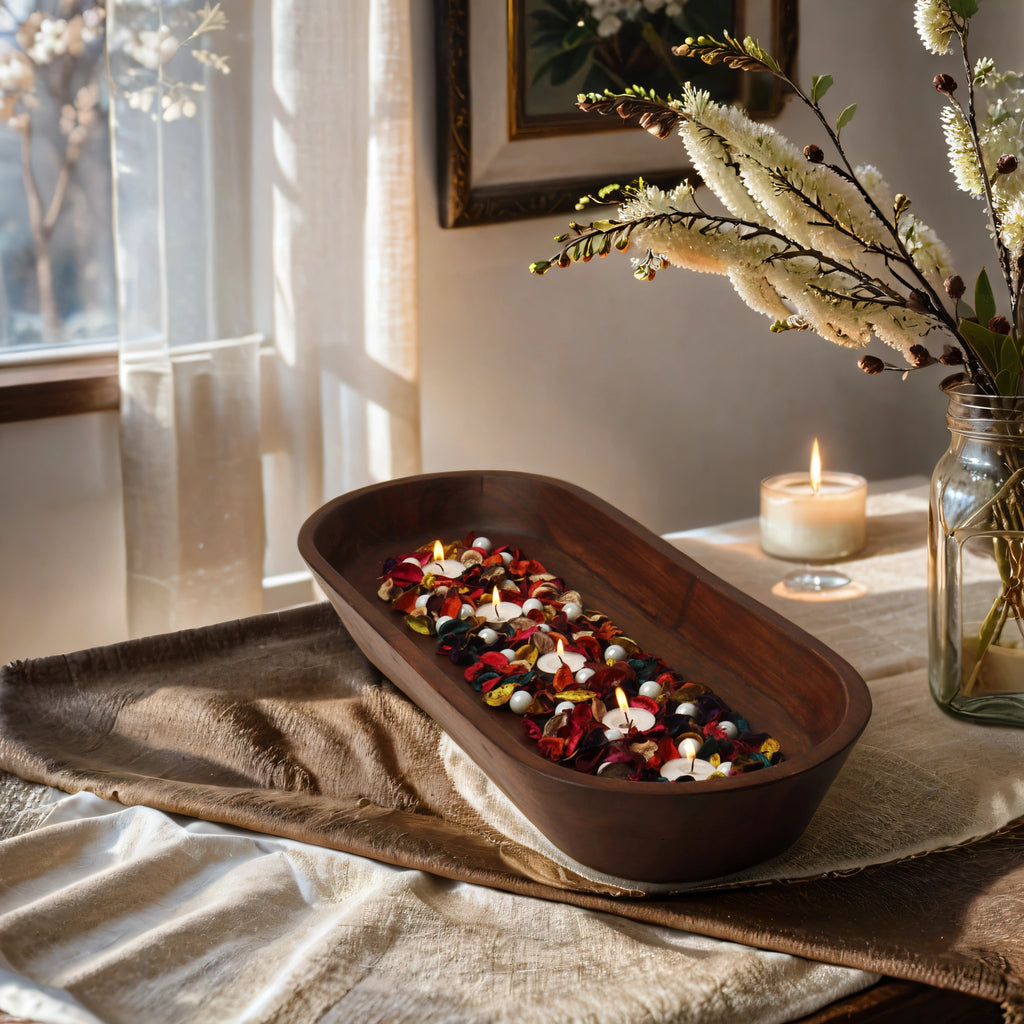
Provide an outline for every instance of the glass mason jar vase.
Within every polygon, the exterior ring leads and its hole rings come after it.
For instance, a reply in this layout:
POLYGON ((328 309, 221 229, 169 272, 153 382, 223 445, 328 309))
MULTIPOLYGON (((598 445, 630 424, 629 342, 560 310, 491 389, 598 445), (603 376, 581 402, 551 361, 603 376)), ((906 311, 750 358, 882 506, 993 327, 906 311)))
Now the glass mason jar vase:
POLYGON ((948 378, 941 387, 948 397, 947 421, 951 435, 950 447, 937 464, 932 477, 929 516, 928 608, 929 626, 929 676, 932 695, 943 710, 975 721, 1024 726, 1024 399, 984 395, 960 376, 948 378))

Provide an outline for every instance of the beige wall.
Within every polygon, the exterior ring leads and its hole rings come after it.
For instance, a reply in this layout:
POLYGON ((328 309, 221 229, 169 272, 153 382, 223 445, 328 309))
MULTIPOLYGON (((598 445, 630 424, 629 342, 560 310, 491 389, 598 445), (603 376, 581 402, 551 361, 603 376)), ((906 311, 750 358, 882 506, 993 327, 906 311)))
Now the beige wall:
MULTIPOLYGON (((819 435, 828 464, 876 478, 928 472, 945 445, 943 403, 936 390, 942 371, 868 379, 855 366, 856 356, 809 335, 770 335, 766 321, 745 309, 722 280, 667 271, 647 286, 633 281, 625 258, 604 260, 535 279, 525 271, 530 260, 549 253, 563 218, 448 231, 437 226, 434 172, 430 3, 414 0, 419 96, 420 289, 425 470, 508 467, 572 480, 608 499, 656 530, 665 531, 756 514, 759 478, 804 465, 812 436, 819 435), (501 437, 488 425, 498 413, 501 437)), ((124 632, 123 569, 116 417, 109 414, 0 426, 0 662, 114 641, 124 632)), ((929 85, 941 62, 924 54, 912 29, 912 2, 805 0, 801 5, 801 74, 832 73, 835 111, 856 100, 859 114, 843 135, 855 160, 875 162, 957 251, 965 278, 989 257, 976 204, 952 189, 936 125, 939 98, 929 85)), ((1024 34, 1024 6, 1017 0, 987 0, 977 25, 975 53, 1006 53, 1008 66, 1018 65, 1024 34), (999 41, 992 46, 984 39, 999 13, 999 41)), ((824 141, 794 107, 779 122, 796 142, 824 141)))

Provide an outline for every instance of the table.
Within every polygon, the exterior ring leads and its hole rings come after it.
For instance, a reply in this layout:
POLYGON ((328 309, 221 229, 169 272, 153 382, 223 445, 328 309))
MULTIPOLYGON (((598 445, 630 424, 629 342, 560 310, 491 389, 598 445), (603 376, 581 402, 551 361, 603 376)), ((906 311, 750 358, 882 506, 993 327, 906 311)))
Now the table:
MULTIPOLYGON (((1024 889, 1019 829, 956 850, 804 882, 748 885, 678 897, 624 898, 523 844, 490 821, 486 788, 460 774, 459 752, 363 662, 328 609, 308 609, 10 667, 0 683, 0 762, 36 784, 3 776, 4 828, 0 858, 0 1010, 36 1021, 632 1020, 779 1021, 859 1018, 999 1019, 997 1002, 1020 1006, 1024 957, 1017 922, 1024 889), (919 982, 961 990, 949 997, 919 982), (903 979, 873 988, 881 973, 903 979), (84 790, 69 796, 41 783, 84 790)), ((856 663, 873 667, 872 692, 930 714, 922 677, 924 502, 919 487, 870 498, 872 543, 850 574, 875 581, 871 594, 831 604, 790 601, 770 590, 785 566, 759 554, 754 523, 733 524, 670 538, 707 567, 783 611, 856 663)), ((1007 788, 1000 813, 1014 814, 1016 790, 1007 788)), ((985 830, 994 819, 981 816, 969 828, 985 830)))

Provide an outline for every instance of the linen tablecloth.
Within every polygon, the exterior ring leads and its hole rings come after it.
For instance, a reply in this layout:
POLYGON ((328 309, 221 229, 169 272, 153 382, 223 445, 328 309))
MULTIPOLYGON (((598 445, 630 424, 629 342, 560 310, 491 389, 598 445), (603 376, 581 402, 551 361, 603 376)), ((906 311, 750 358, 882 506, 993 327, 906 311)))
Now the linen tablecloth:
POLYGON ((797 603, 770 593, 785 566, 761 556, 751 523, 678 539, 699 562, 800 622, 853 662, 870 683, 876 708, 872 723, 801 845, 724 891, 637 900, 626 880, 604 880, 544 848, 443 734, 367 665, 329 609, 319 607, 8 667, 0 684, 0 765, 25 779, 97 794, 63 798, 34 829, 53 791, 14 786, 25 809, 0 847, 0 1008, 46 1020, 296 1020, 324 1019, 579 1020, 640 1020, 788 1020, 868 983, 879 971, 1016 1004, 1021 1000, 1022 943, 1015 910, 1024 891, 1018 830, 994 833, 1020 816, 1019 733, 959 724, 934 710, 923 682, 923 497, 903 492, 872 498, 871 547, 848 567, 857 585, 845 601, 797 603), (938 725, 983 745, 1007 779, 964 773, 921 739, 938 725), (906 791, 896 783, 909 764, 935 800, 894 823, 906 791), (891 744, 892 718, 902 721, 908 755, 891 744), (905 857, 972 840, 964 849, 905 857), (874 827, 879 807, 888 809, 885 828, 874 827), (237 825, 287 838, 253 837, 237 825), (789 885, 762 882, 825 875, 789 885), (784 953, 849 967, 826 967, 784 953))

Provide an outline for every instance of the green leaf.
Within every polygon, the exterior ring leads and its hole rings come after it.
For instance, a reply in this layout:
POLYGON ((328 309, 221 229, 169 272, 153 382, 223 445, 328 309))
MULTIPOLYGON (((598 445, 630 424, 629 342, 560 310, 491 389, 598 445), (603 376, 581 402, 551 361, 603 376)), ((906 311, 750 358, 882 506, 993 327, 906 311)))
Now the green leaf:
POLYGON ((591 30, 584 24, 575 24, 565 34, 562 41, 563 49, 568 50, 592 40, 593 34, 591 30))
POLYGON ((1006 369, 1000 369, 995 375, 994 380, 998 393, 1003 396, 1013 396, 1016 392, 1016 383, 1018 375, 1006 369))
POLYGON ((996 314, 996 305, 991 285, 986 271, 983 267, 976 281, 975 292, 975 309, 979 324, 986 325, 996 314))
POLYGON ((857 104, 855 103, 846 107, 840 114, 836 123, 836 127, 837 135, 848 124, 852 121, 857 109, 857 104))
MULTIPOLYGON (((995 378, 1004 369, 1012 378, 1013 387, 1008 391, 999 391, 1003 394, 1013 394, 1015 390, 1016 378, 1019 373, 1020 357, 1015 350, 1012 355, 1004 355, 1007 335, 998 334, 973 321, 962 320, 959 325, 959 329, 990 374, 995 378)), ((1011 339, 1011 348, 1015 347, 1011 339)))
POLYGON ((1020 374, 1024 368, 1016 341, 1011 335, 1004 335, 1000 353, 1000 370, 1008 370, 1016 376, 1020 374))
POLYGON ((979 8, 978 0, 949 0, 949 4, 950 8, 953 12, 966 20, 976 14, 979 8))
POLYGON ((812 102, 817 103, 822 99, 834 82, 833 76, 828 74, 820 76, 816 75, 812 77, 812 87, 811 96, 812 102))

